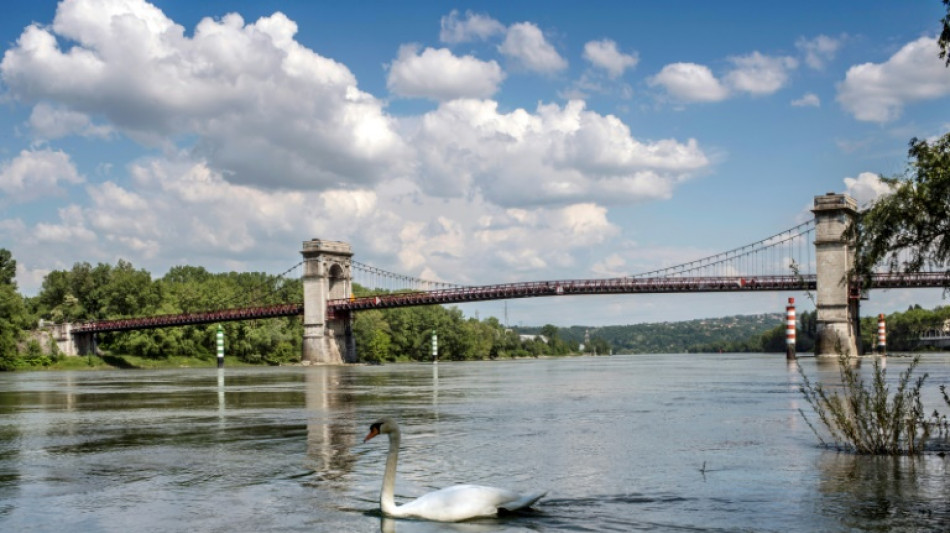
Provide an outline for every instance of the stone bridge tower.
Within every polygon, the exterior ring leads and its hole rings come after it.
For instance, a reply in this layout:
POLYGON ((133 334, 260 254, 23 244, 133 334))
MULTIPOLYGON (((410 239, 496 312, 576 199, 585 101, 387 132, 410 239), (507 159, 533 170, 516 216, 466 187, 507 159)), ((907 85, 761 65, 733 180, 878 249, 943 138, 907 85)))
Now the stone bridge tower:
POLYGON ((303 280, 304 302, 304 324, 302 361, 306 364, 341 364, 345 362, 355 362, 355 346, 352 334, 350 316, 328 316, 327 307, 328 300, 350 298, 352 290, 351 258, 353 254, 350 243, 315 239, 303 242, 302 254, 305 260, 303 280))
POLYGON ((817 336, 815 350, 816 355, 837 355, 860 356, 859 315, 859 298, 850 291, 849 274, 854 265, 855 251, 853 242, 846 237, 845 231, 857 214, 856 201, 847 195, 830 193, 815 197, 813 211, 816 221, 816 234, 815 247, 816 255, 817 295, 816 308, 817 336))

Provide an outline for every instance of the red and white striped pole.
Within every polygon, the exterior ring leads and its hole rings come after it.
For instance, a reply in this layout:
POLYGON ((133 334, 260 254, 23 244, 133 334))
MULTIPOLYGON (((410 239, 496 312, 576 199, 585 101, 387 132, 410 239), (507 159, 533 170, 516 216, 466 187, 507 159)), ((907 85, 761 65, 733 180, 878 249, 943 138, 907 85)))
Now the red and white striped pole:
POLYGON ((878 319, 878 343, 877 341, 878 352, 882 355, 886 355, 886 323, 884 313, 880 313, 878 319))
POLYGON ((794 360, 796 357, 796 350, 795 346, 796 342, 796 318, 795 313, 794 298, 789 298, 787 307, 786 308, 786 336, 787 350, 786 354, 788 360, 794 360))

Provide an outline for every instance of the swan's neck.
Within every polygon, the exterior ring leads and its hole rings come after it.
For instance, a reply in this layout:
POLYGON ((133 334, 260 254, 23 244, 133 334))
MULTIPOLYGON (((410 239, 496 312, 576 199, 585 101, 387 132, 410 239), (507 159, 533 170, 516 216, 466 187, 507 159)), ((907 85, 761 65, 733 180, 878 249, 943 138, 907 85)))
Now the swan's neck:
POLYGON ((381 509, 384 515, 393 516, 397 515, 398 511, 394 499, 394 490, 399 448, 400 444, 400 431, 397 429, 389 433, 389 447, 380 497, 380 503, 381 509))

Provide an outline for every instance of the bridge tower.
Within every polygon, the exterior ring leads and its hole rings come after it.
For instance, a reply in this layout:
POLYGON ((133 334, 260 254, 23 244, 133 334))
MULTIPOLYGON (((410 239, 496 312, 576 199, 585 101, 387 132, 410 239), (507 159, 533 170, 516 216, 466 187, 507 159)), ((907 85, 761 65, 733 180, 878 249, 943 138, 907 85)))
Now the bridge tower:
POLYGON ((304 324, 302 361, 306 364, 341 364, 345 362, 355 362, 355 346, 351 329, 351 318, 348 313, 344 316, 327 316, 328 300, 350 298, 352 290, 351 258, 353 254, 350 244, 345 242, 314 239, 303 243, 302 254, 305 260, 303 277, 304 303, 304 324))
POLYGON ((854 199, 844 194, 830 193, 814 197, 814 212, 816 223, 816 238, 815 243, 816 257, 817 293, 816 310, 817 334, 815 354, 819 356, 844 354, 850 356, 859 356, 859 299, 850 291, 849 273, 854 264, 855 256, 854 244, 845 235, 846 229, 857 214, 857 205, 854 199))

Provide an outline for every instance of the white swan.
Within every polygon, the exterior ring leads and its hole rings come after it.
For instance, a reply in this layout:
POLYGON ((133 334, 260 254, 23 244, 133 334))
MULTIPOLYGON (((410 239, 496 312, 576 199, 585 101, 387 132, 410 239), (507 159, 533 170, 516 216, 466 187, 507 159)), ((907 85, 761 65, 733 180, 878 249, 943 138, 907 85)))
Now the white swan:
POLYGON ((394 499, 395 476, 401 435, 398 424, 390 418, 382 418, 370 425, 370 430, 364 441, 365 442, 380 434, 387 434, 389 438, 389 448, 380 497, 381 510, 385 516, 401 518, 418 518, 435 521, 454 522, 478 517, 495 516, 501 510, 512 511, 528 507, 544 496, 546 492, 521 494, 505 489, 475 485, 458 485, 431 492, 403 505, 396 505, 394 499))

